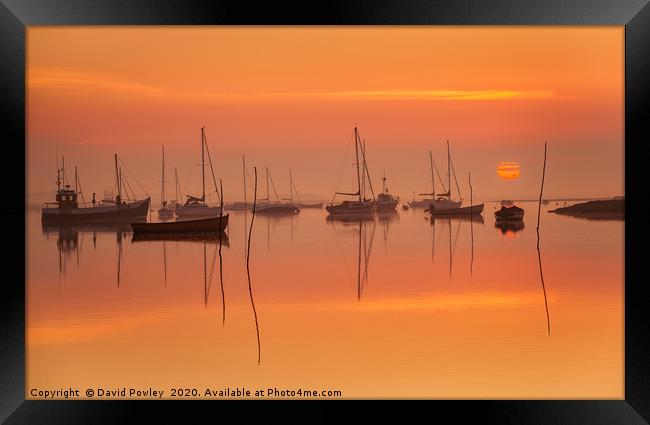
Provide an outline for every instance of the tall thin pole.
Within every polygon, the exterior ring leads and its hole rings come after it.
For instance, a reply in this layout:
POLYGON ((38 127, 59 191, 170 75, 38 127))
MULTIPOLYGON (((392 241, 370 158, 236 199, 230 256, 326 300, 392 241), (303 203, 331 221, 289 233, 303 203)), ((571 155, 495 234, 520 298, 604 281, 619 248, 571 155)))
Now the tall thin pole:
POLYGON ((451 164, 450 153, 449 142, 447 139, 448 162, 448 199, 451 199, 451 181, 450 183, 451 175, 451 164))
POLYGON ((75 193, 79 192, 78 191, 77 183, 78 179, 77 170, 77 166, 75 166, 75 183, 74 181, 75 187, 75 193))
POLYGON ((178 203, 179 199, 179 186, 177 173, 177 169, 178 168, 174 167, 175 180, 176 190, 175 188, 176 194, 176 200, 178 203))
POLYGON ((164 151, 164 144, 162 147, 162 177, 161 198, 161 205, 164 207, 166 205, 165 196, 165 171, 164 162, 165 158, 164 151))
POLYGON ((355 134, 355 152, 356 158, 357 176, 358 190, 358 194, 359 202, 363 201, 362 200, 361 189, 361 178, 359 168, 359 162, 358 141, 358 131, 357 127, 354 128, 355 134))
POLYGON ((116 180, 118 193, 116 200, 117 198, 117 203, 118 205, 121 199, 121 184, 120 171, 119 173, 117 154, 114 155, 115 163, 116 180))
POLYGON ((538 239, 537 243, 537 247, 539 250, 539 230, 540 222, 541 204, 544 184, 545 174, 546 156, 547 148, 547 144, 545 141, 544 150, 544 155, 543 170, 542 179, 539 198, 538 206, 537 227, 537 235, 538 239))
POLYGON ((540 276, 543 291, 547 321, 547 333, 550 338, 550 316, 548 306, 547 295, 546 293, 542 267, 540 245, 540 239, 539 228, 540 224, 541 202, 542 198, 545 175, 546 154, 547 150, 547 144, 545 141, 544 150, 544 158, 542 179, 538 204, 537 236, 537 244, 538 260, 540 276))
POLYGON ((205 173, 204 152, 204 127, 202 127, 201 130, 201 140, 202 160, 201 164, 202 172, 202 201, 205 202, 205 173))
POLYGON ((468 177, 470 189, 470 219, 471 241, 471 254, 470 271, 470 275, 472 275, 473 271, 473 256, 474 258, 473 251, 473 191, 471 181, 471 172, 470 172, 468 177))
POLYGON ((290 180, 290 202, 294 203, 293 202, 293 190, 294 186, 293 185, 292 172, 293 171, 289 170, 290 180))
POLYGON ((252 216, 250 226, 250 230, 248 236, 246 256, 246 267, 247 273, 249 294, 254 315, 257 336, 258 354, 258 365, 260 365, 261 359, 261 349, 259 329, 258 319, 253 297, 251 282, 250 271, 250 253, 251 239, 256 207, 257 199, 256 197, 257 193, 257 171, 255 166, 254 168, 254 174, 255 178, 254 183, 254 199, 253 203, 252 216))
POLYGON ((435 181, 433 171, 433 164, 432 153, 433 152, 429 151, 430 161, 430 169, 432 185, 432 198, 436 199, 435 198, 435 181))
POLYGON ((63 154, 62 157, 62 170, 63 176, 64 188, 67 184, 67 176, 65 170, 65 160, 63 154))
POLYGON ((269 171, 267 166, 266 169, 266 182, 267 200, 267 205, 270 205, 270 200, 269 181, 269 171))

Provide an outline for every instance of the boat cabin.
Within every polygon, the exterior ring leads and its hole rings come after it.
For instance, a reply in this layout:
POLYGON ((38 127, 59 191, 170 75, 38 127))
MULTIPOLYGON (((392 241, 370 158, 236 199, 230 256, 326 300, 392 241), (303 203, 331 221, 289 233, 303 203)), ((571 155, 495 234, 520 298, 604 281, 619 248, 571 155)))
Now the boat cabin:
POLYGON ((60 209, 65 210, 69 210, 78 208, 77 194, 74 190, 70 189, 70 185, 66 185, 64 189, 58 190, 56 196, 56 203, 60 209))

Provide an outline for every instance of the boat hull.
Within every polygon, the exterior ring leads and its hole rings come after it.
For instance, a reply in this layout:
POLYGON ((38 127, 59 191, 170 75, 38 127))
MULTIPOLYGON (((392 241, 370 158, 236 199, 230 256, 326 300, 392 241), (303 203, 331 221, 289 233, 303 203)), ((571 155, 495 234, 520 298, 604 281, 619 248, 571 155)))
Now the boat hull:
POLYGON ((178 205, 175 210, 175 214, 180 217, 218 217, 222 211, 219 207, 197 206, 182 206, 178 205))
POLYGON ((127 203, 120 205, 101 206, 82 208, 76 208, 67 210, 56 208, 42 208, 42 223, 80 223, 125 221, 142 219, 146 218, 149 211, 150 197, 146 199, 127 203))
POLYGON ((155 223, 131 223, 134 234, 154 234, 194 232, 223 232, 227 227, 230 215, 226 215, 202 219, 155 223))
POLYGON ((450 216, 473 215, 481 215, 484 208, 484 204, 478 204, 480 205, 466 206, 468 207, 450 208, 438 209, 432 204, 427 210, 431 215, 440 216, 450 216))
POLYGON ((296 204, 302 209, 304 208, 309 209, 321 209, 323 208, 323 204, 321 201, 320 203, 306 204, 302 204, 304 203, 296 204))
POLYGON ((327 211, 330 215, 358 215, 369 214, 373 212, 375 208, 373 204, 367 203, 360 203, 356 204, 347 204, 329 205, 325 207, 327 211))
POLYGON ((300 208, 293 204, 272 204, 270 205, 260 205, 256 206, 256 213, 263 214, 294 214, 299 212, 300 208))

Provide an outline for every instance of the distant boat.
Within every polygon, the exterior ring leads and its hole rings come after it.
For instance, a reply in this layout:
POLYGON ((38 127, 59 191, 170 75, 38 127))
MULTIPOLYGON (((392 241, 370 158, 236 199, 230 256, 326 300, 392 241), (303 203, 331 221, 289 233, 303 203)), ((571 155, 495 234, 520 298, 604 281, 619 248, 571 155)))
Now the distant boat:
POLYGON ((93 193, 92 206, 79 206, 78 195, 83 195, 80 190, 80 183, 75 167, 75 185, 74 190, 67 182, 64 161, 62 168, 57 170, 57 183, 56 201, 52 203, 46 203, 46 207, 42 209, 42 224, 89 222, 107 222, 125 220, 145 219, 149 211, 150 197, 140 200, 126 201, 122 200, 122 177, 121 169, 118 165, 117 155, 115 155, 115 165, 118 194, 112 203, 97 203, 93 193))
POLYGON ((247 186, 246 188, 247 172, 245 162, 245 158, 246 157, 242 156, 243 182, 244 198, 243 202, 240 201, 228 204, 224 206, 224 209, 234 211, 251 211, 254 204, 247 202, 247 186))
POLYGON ((223 232, 227 227, 229 219, 229 214, 225 215, 200 219, 155 223, 131 223, 134 234, 155 233, 174 233, 197 232, 223 232))
POLYGON ((398 203, 399 203, 399 197, 396 197, 390 194, 386 184, 386 179, 385 174, 382 179, 382 193, 378 194, 377 199, 374 203, 377 211, 382 211, 386 212, 391 211, 395 211, 398 203))
POLYGON ((481 204, 463 207, 453 208, 447 208, 437 209, 434 203, 424 212, 428 212, 432 215, 441 216, 451 216, 474 215, 481 215, 484 208, 484 204, 481 204))
POLYGON ((161 192, 161 206, 158 210, 158 216, 161 218, 169 218, 173 217, 175 212, 176 204, 172 202, 168 203, 165 197, 165 163, 164 146, 162 146, 162 176, 161 185, 162 183, 161 192))
MULTIPOLYGON (((362 193, 361 176, 361 170, 359 158, 360 139, 357 127, 354 128, 355 138, 355 146, 357 178, 357 191, 353 193, 339 192, 335 192, 335 196, 337 194, 358 197, 358 200, 351 201, 346 200, 336 204, 332 202, 325 207, 327 211, 330 215, 355 214, 367 214, 373 212, 375 207, 372 201, 365 199, 365 193, 362 193)), ((365 167, 365 152, 361 149, 364 160, 364 167, 365 167)), ((363 172, 365 173, 367 169, 363 168, 363 172)))
MULTIPOLYGON (((180 217, 210 217, 219 216, 222 210, 218 207, 211 207, 206 204, 205 199, 205 153, 207 142, 205 136, 204 128, 202 126, 201 131, 201 159, 202 183, 202 193, 201 197, 186 195, 188 200, 182 205, 178 205, 175 210, 176 215, 180 217)), ((211 172, 212 170, 211 160, 208 151, 208 157, 210 164, 211 172)))
POLYGON ((523 209, 513 205, 514 206, 508 207, 502 206, 500 210, 495 211, 495 217, 499 220, 511 220, 513 221, 518 220, 522 220, 524 216, 524 211, 523 209))
MULTIPOLYGON (((280 202, 280 200, 273 202, 270 201, 269 185, 270 173, 268 167, 266 167, 266 184, 267 198, 260 200, 267 203, 261 202, 255 206, 256 212, 263 214, 295 214, 299 212, 300 208, 291 202, 280 202)), ((277 198, 277 192, 276 195, 277 198)))
MULTIPOLYGON (((414 200, 408 205, 411 207, 423 207, 430 208, 431 205, 434 205, 436 210, 449 209, 455 209, 460 208, 462 204, 462 200, 456 201, 451 201, 451 175, 452 171, 451 158, 449 146, 449 142, 447 141, 448 184, 448 188, 445 193, 436 194, 435 187, 435 180, 433 172, 435 164, 433 160, 431 151, 429 151, 430 161, 430 167, 432 187, 432 193, 422 193, 419 195, 426 195, 430 197, 420 200, 414 200)), ((444 189, 444 184, 441 180, 444 189)), ((438 176, 440 178, 439 173, 438 176)))
POLYGON ((295 181, 293 180, 291 170, 290 172, 290 196, 289 201, 300 208, 317 209, 322 209, 323 205, 323 202, 311 203, 303 203, 300 198, 298 191, 295 185, 295 181), (299 202, 293 202, 293 194, 294 190, 298 201, 299 202))

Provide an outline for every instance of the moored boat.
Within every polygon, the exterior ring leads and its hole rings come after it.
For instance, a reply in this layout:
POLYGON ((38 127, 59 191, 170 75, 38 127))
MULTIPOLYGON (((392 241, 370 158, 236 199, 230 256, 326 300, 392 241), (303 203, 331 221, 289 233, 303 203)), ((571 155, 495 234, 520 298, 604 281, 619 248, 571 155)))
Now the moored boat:
POLYGON ((79 180, 75 171, 75 189, 66 183, 65 166, 57 171, 57 183, 56 201, 52 203, 46 203, 46 207, 42 209, 42 224, 88 222, 108 222, 126 220, 134 220, 146 218, 149 210, 150 197, 140 200, 123 201, 121 194, 122 174, 115 155, 116 176, 118 187, 118 193, 113 203, 96 202, 94 193, 90 206, 85 206, 85 202, 82 202, 83 206, 79 205, 78 196, 83 193, 77 190, 79 180))
POLYGON ((499 220, 522 220, 524 216, 524 210, 514 205, 509 207, 503 206, 498 210, 494 213, 496 218, 499 220))
MULTIPOLYGON (((276 197, 277 201, 273 202, 270 201, 269 183, 269 179, 272 179, 268 167, 266 167, 266 185, 267 197, 260 201, 267 201, 265 202, 259 202, 255 208, 256 213, 265 214, 295 214, 299 212, 300 208, 290 200, 287 200, 290 202, 281 202, 276 191, 276 197)), ((275 192, 275 185, 274 190, 275 192)))
MULTIPOLYGON (((177 205, 175 209, 175 214, 180 217, 213 217, 221 215, 221 207, 210 207, 205 201, 206 196, 205 191, 205 152, 207 148, 207 142, 205 136, 205 130, 202 126, 201 131, 201 156, 202 186, 202 196, 198 197, 190 195, 186 195, 188 200, 182 205, 177 205)), ((212 165, 210 155, 208 150, 208 158, 213 177, 214 179, 214 173, 212 169, 212 165)), ((216 189, 216 181, 214 181, 215 187, 215 191, 218 193, 216 189)))
POLYGON ((437 208, 435 204, 433 204, 424 212, 428 212, 432 215, 443 216, 466 215, 481 215, 484 208, 484 204, 479 204, 470 206, 454 208, 437 208))
POLYGON ((346 200, 335 204, 333 201, 328 205, 325 208, 330 215, 361 215, 370 213, 375 210, 375 206, 373 200, 369 200, 365 198, 365 183, 363 187, 364 192, 362 192, 362 186, 361 182, 363 173, 364 183, 367 171, 365 161, 365 152, 362 146, 360 149, 360 139, 357 127, 354 128, 356 162, 355 162, 357 174, 357 191, 353 193, 341 192, 335 192, 335 197, 337 194, 358 197, 358 200, 352 201, 346 200), (361 151, 364 164, 360 163, 359 150, 361 151), (361 165, 365 166, 362 172, 361 165))
POLYGON ((172 233, 195 232, 223 232, 227 227, 229 219, 229 214, 220 216, 190 220, 183 220, 170 222, 148 223, 130 223, 134 233, 172 233))
POLYGON ((399 203, 399 197, 396 197, 389 193, 386 183, 386 179, 385 174, 382 179, 382 193, 378 194, 377 199, 374 203, 378 212, 387 212, 396 211, 397 204, 399 203))

